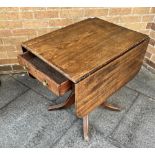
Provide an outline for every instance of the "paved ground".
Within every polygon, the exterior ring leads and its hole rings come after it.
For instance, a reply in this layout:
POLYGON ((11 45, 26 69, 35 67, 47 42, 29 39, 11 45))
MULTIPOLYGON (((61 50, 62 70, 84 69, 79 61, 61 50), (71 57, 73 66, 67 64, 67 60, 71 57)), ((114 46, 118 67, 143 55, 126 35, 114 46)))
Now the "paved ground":
POLYGON ((65 99, 69 94, 62 98, 58 98, 50 92, 34 79, 29 78, 26 74, 6 75, 0 76, 2 83, 0 87, 0 147, 155 147, 155 75, 150 72, 143 67, 136 77, 124 87, 109 99, 109 101, 119 104, 125 108, 120 112, 114 112, 99 108, 93 111, 90 115, 90 142, 84 142, 82 135, 82 121, 74 116, 74 107, 66 110, 48 112, 47 108, 49 104, 59 103, 65 99))

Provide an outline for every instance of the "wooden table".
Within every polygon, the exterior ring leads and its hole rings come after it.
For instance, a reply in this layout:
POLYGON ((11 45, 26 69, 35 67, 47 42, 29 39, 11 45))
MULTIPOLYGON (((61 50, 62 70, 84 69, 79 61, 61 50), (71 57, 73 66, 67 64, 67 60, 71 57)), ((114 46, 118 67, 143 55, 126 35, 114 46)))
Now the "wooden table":
POLYGON ((64 108, 68 107, 74 103, 75 103, 76 114, 78 118, 83 118, 83 126, 84 138, 88 141, 88 116, 90 112, 99 106, 119 111, 120 107, 106 102, 107 98, 123 86, 137 74, 141 67, 149 39, 147 35, 134 31, 125 28, 108 22, 97 18, 90 18, 55 31, 33 39, 25 42, 22 44, 23 54, 18 57, 21 65, 25 66, 31 76, 35 77, 56 94, 60 96, 72 88, 72 92, 69 98, 64 103, 57 105, 49 105, 49 110, 64 108))

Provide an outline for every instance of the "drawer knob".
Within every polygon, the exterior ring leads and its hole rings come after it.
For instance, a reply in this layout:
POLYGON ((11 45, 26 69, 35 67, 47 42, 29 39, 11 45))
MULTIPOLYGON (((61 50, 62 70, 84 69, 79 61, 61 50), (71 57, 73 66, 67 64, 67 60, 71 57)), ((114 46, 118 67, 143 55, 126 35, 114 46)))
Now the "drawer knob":
POLYGON ((47 86, 48 84, 46 80, 44 80, 43 83, 44 86, 47 86))

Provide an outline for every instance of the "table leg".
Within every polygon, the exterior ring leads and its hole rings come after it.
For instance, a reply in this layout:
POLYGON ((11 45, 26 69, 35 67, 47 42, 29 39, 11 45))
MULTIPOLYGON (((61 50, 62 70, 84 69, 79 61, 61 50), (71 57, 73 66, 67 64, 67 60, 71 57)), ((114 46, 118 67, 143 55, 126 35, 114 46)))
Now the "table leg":
POLYGON ((73 103, 74 105, 75 99, 75 95, 76 94, 72 93, 71 94, 65 102, 60 104, 54 105, 49 105, 48 109, 49 111, 61 109, 70 107, 73 103))
POLYGON ((87 115, 83 117, 83 131, 84 139, 87 141, 89 141, 89 136, 88 135, 89 131, 88 133, 89 128, 89 124, 88 115, 87 115))
POLYGON ((121 111, 122 109, 120 105, 119 107, 119 105, 106 102, 102 103, 104 104, 101 104, 102 107, 113 111, 121 111))

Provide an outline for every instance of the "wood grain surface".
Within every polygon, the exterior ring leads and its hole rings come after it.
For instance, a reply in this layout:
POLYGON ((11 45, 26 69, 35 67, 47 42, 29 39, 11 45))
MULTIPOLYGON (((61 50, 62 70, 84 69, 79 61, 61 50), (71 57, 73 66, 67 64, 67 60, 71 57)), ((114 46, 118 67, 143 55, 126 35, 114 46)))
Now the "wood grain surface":
POLYGON ((33 76, 45 85, 46 85, 46 87, 54 93, 59 96, 64 95, 64 93, 71 89, 72 85, 72 82, 65 77, 57 71, 47 64, 29 52, 27 52, 23 54, 18 56, 19 63, 23 66, 25 66, 27 71, 33 76))
POLYGON ((57 70, 64 75, 69 79, 75 83, 77 83, 95 72, 104 66, 111 61, 115 60, 118 57, 126 52, 134 46, 145 40, 148 36, 119 26, 97 18, 91 18, 85 20, 55 31, 36 38, 23 43, 22 46, 34 54, 48 64, 57 70))
MULTIPOLYGON (((76 84, 75 85, 75 99, 76 113, 78 117, 83 117, 90 113, 92 110, 104 102, 110 96, 124 85, 135 76, 138 71, 139 71, 143 61, 144 56, 149 40, 150 39, 147 39, 137 46, 118 58, 105 66, 88 77, 76 84)), ((111 46, 113 45, 112 43, 111 46)))

